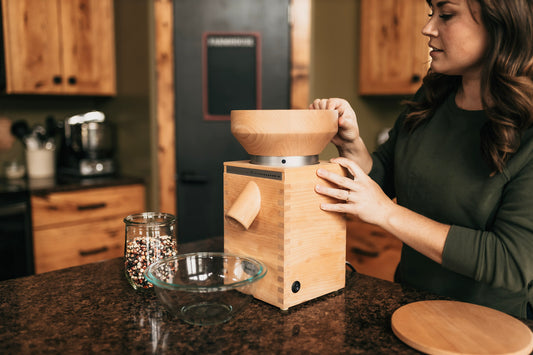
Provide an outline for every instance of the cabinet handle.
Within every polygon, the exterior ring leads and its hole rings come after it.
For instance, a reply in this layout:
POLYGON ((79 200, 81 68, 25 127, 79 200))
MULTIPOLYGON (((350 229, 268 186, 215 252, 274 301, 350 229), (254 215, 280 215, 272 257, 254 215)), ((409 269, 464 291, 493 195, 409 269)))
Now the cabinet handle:
POLYGON ((412 83, 416 83, 420 82, 421 78, 421 76, 417 74, 416 74, 412 76, 411 81, 412 83))
POLYGON ((103 253, 109 250, 110 249, 106 246, 103 246, 103 247, 87 250, 79 250, 79 254, 83 257, 103 253))
POLYGON ((116 230, 111 230, 107 231, 107 232, 110 238, 114 238, 120 235, 120 232, 116 230))
POLYGON ((53 83, 56 84, 61 84, 62 82, 62 77, 59 75, 57 75, 53 77, 53 83))
POLYGON ((72 76, 68 78, 68 82, 70 85, 74 85, 78 82, 77 81, 76 77, 72 76))
POLYGON ((79 211, 92 210, 96 209, 105 208, 107 205, 107 203, 103 202, 101 203, 96 203, 92 204, 82 205, 77 206, 77 210, 79 211))

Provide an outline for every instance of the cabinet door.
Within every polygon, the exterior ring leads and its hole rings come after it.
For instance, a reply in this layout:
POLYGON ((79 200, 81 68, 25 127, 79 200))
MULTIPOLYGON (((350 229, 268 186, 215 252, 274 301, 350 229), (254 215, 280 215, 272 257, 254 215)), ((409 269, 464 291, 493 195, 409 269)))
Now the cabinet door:
POLYGON ((115 95, 116 91, 114 21, 113 0, 60 0, 63 58, 65 81, 65 93, 76 94, 115 95))
POLYGON ((61 81, 62 63, 60 56, 58 9, 56 1, 28 0, 2 0, 2 4, 6 74, 6 93, 62 93, 61 81))
POLYGON ((360 15, 361 28, 360 37, 359 95, 381 95, 412 94, 419 88, 429 66, 429 50, 427 45, 428 39, 420 33, 428 18, 429 9, 425 1, 417 0, 361 0, 360 15))

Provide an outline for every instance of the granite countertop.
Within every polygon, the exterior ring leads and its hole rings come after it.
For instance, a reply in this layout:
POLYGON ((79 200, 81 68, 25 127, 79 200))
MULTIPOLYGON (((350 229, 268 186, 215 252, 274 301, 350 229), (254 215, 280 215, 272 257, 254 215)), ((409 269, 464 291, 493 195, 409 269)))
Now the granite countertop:
MULTIPOLYGON (((189 325, 169 315, 159 302, 153 291, 135 291, 126 280, 123 270, 123 258, 116 259, 27 277, 0 282, 0 353, 111 353, 115 354, 164 353, 347 353, 418 353, 397 339, 390 328, 391 315, 398 307, 414 301, 439 298, 430 294, 403 287, 397 284, 363 275, 347 270, 346 288, 342 290, 282 311, 255 298, 244 311, 225 324, 204 327, 189 325)), ((533 320, 524 322, 533 330, 533 320)), ((191 247, 179 251, 203 250, 191 247)))

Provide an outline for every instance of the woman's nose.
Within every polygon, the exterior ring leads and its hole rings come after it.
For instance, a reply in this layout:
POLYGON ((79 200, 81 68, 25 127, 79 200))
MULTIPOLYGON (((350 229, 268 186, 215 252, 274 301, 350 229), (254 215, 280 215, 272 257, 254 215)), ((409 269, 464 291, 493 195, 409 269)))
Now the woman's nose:
POLYGON ((429 37, 436 37, 438 34, 438 32, 435 25, 434 24, 434 17, 431 17, 424 27, 422 29, 422 34, 429 37))

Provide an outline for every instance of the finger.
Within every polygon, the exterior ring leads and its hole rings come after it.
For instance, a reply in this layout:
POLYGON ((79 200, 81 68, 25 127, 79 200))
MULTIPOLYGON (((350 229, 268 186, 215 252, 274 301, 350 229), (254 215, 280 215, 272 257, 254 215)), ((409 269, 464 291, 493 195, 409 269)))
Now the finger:
POLYGON ((361 177, 366 175, 362 169, 360 168, 358 164, 353 161, 343 157, 340 157, 332 159, 331 160, 332 163, 336 163, 343 167, 347 169, 354 178, 355 181, 359 180, 361 177))
POLYGON ((333 188, 321 185, 317 185, 316 187, 315 185, 315 191, 320 194, 326 196, 334 198, 343 201, 348 201, 348 200, 350 196, 350 192, 346 190, 335 188, 333 188))
POLYGON ((312 108, 315 109, 327 109, 327 105, 328 99, 315 99, 311 105, 312 108))
POLYGON ((339 109, 340 110, 342 110, 342 102, 340 99, 336 98, 331 98, 327 100, 326 105, 326 109, 335 110, 339 111, 339 115, 340 113, 339 109))
POLYGON ((321 205, 320 203, 320 208, 325 211, 333 212, 348 213, 350 212, 351 205, 350 204, 342 203, 334 204, 322 203, 321 205))
POLYGON ((310 109, 319 109, 320 103, 320 99, 315 99, 309 106, 310 109))
MULTIPOLYGON (((323 179, 332 183, 345 190, 351 190, 355 191, 359 190, 359 185, 358 187, 353 179, 331 172, 326 169, 321 168, 317 170, 317 175, 323 179)), ((332 196, 335 197, 337 196, 332 196)))

